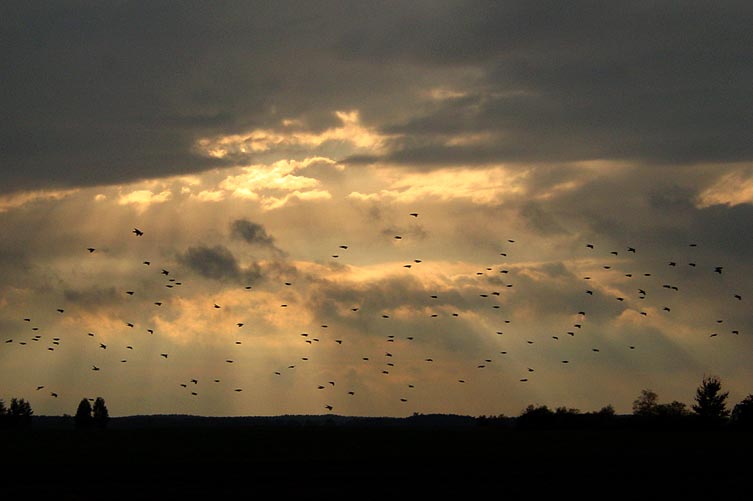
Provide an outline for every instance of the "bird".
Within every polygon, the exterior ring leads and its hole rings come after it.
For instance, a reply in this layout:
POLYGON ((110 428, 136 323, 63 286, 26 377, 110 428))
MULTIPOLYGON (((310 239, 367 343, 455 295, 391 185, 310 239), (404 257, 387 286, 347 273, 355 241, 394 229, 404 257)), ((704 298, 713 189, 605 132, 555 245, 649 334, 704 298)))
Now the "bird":
POLYGON ((55 398, 58 398, 58 394, 55 392, 51 392, 51 396, 55 398))
POLYGON ((95 252, 96 249, 91 247, 86 249, 90 252, 88 253, 91 253, 95 252))
POLYGON ((333 410, 333 406, 329 405, 325 405, 324 407, 328 410, 331 411, 333 410))
POLYGON ((723 267, 721 266, 716 266, 714 270, 715 273, 722 274, 723 267))
POLYGON ((165 358, 168 358, 168 354, 166 353, 162 353, 159 355, 165 358))
POLYGON ((416 218, 420 215, 419 214, 414 212, 415 213, 410 213, 409 215, 413 217, 417 217, 416 218))
POLYGON ((144 261, 141 263, 147 266, 148 266, 152 263, 149 261, 144 261))
POLYGON ((99 371, 101 369, 95 365, 93 365, 91 370, 95 371, 99 371))
POLYGON ((100 343, 100 346, 99 347, 103 349, 106 349, 107 347, 104 343, 100 343))
POLYGON ((44 385, 40 385, 42 386, 37 386, 36 390, 38 391, 44 388, 44 385))
POLYGON ((143 236, 144 232, 141 230, 137 228, 135 228, 131 231, 137 236, 143 236))

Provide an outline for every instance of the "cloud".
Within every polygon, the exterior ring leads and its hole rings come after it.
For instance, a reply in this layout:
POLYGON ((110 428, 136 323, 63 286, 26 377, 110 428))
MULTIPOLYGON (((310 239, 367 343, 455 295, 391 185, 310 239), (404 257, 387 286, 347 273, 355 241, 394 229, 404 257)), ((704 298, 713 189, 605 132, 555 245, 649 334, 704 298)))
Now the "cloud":
POLYGON ((261 278, 262 274, 259 265, 254 263, 243 269, 230 250, 219 244, 212 247, 204 246, 191 246, 183 254, 179 255, 179 261, 204 277, 213 280, 241 283, 252 283, 261 278))
POLYGON ((268 234, 262 225, 253 222, 246 219, 239 219, 231 222, 231 235, 235 238, 241 239, 250 244, 265 247, 270 247, 274 248, 274 238, 269 235, 268 234))
POLYGON ((165 190, 158 193, 145 189, 130 192, 126 194, 121 194, 118 199, 118 205, 134 205, 140 210, 144 210, 154 204, 164 203, 172 198, 172 194, 170 190, 165 190))
POLYGON ((186 5, 117 4, 93 5, 59 2, 41 9, 21 3, 6 11, 0 26, 9 47, 4 60, 0 162, 9 167, 0 171, 0 190, 6 192, 134 182, 142 179, 192 173, 238 164, 236 154, 249 163, 269 163, 317 149, 339 160, 356 154, 429 169, 439 166, 616 159, 678 165, 749 160, 753 154, 751 109, 749 50, 753 38, 747 25, 752 6, 745 2, 651 5, 631 1, 615 9, 578 1, 563 5, 518 1, 490 4, 457 0, 443 3, 413 2, 397 15, 391 3, 377 3, 369 8, 343 9, 350 4, 335 1, 317 5, 276 4, 274 9, 240 2, 223 3, 209 14, 186 5))

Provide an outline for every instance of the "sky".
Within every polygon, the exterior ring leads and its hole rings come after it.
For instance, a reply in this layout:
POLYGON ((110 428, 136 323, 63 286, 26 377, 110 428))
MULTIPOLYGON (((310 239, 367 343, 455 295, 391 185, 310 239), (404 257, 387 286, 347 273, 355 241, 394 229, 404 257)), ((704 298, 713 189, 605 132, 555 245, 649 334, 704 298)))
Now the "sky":
POLYGON ((320 414, 400 416, 422 413, 517 415, 529 404, 627 413, 643 388, 689 405, 703 376, 718 375, 733 405, 753 391, 753 110, 751 2, 435 1, 395 2, 164 2, 118 1, 5 2, 0 9, 0 110, 0 399, 26 398, 38 415, 73 414, 81 398, 105 397, 111 415, 155 414, 242 415, 320 414))

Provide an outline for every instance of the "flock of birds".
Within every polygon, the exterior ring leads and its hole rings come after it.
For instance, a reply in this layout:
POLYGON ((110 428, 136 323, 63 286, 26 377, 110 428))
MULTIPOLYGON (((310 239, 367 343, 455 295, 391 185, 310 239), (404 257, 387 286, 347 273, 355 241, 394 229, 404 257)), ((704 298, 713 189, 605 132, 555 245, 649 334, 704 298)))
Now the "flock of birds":
MULTIPOLYGON (((653 294, 659 283, 665 291, 679 292, 680 288, 676 283, 664 281, 673 275, 667 274, 625 272, 620 265, 625 263, 624 259, 639 254, 639 250, 631 246, 604 254, 595 244, 583 242, 583 250, 597 258, 618 258, 623 260, 615 264, 601 264, 600 272, 621 273, 625 278, 635 280, 632 296, 614 295, 614 302, 628 304, 643 317, 649 316, 649 311, 669 315, 674 307, 670 302, 641 309, 640 304, 653 294)), ((502 309, 505 290, 515 286, 507 278, 515 275, 515 266, 504 264, 516 250, 516 239, 507 239, 500 253, 502 264, 496 263, 475 272, 479 285, 478 296, 485 308, 502 309), (497 290, 485 290, 480 287, 493 283, 497 290), (484 280, 491 276, 497 276, 493 281, 484 280)), ((376 353, 365 353, 359 358, 345 362, 351 364, 368 364, 383 375, 388 376, 398 369, 398 360, 408 344, 417 340, 415 335, 402 336, 388 334, 383 337, 384 348, 376 353)), ((605 294, 608 289, 599 287, 593 275, 582 276, 584 285, 581 295, 582 308, 570 314, 571 324, 563 327, 561 332, 551 332, 548 341, 561 343, 582 333, 589 314, 589 303, 596 296, 605 294)), ((331 380, 310 383, 312 391, 318 392, 324 408, 330 413, 335 410, 333 391, 340 391, 344 398, 356 397, 359 388, 331 380)), ((350 342, 347 336, 330 335, 329 323, 319 325, 320 333, 306 332, 299 333, 300 343, 312 346, 330 344, 332 350, 350 342)), ((482 370, 488 368, 497 360, 511 356, 512 351, 506 348, 479 360, 469 371, 458 375, 457 384, 465 384, 475 377, 470 370, 482 370)), ((443 305, 428 314, 431 319, 443 316, 460 317, 464 311, 448 311, 448 303, 441 303, 439 293, 427 293, 425 311, 432 309, 432 303, 443 305)), ((202 391, 210 391, 198 377, 186 375, 180 380, 172 383, 192 397, 198 397, 202 391)), ((666 262, 667 269, 685 266, 710 276, 725 274, 725 267, 700 265, 693 260, 683 263, 672 259, 666 262)), ((32 316, 23 318, 33 334, 30 338, 5 340, 5 344, 24 346, 43 343, 44 336, 38 333, 40 326, 35 324, 32 316)), ((274 371, 274 377, 283 378, 316 356, 316 350, 290 360, 274 371)), ((101 340, 95 332, 86 332, 87 336, 103 351, 114 349, 125 354, 136 350, 135 343, 115 347, 101 340)), ((184 285, 169 269, 159 267, 156 273, 161 279, 165 288, 176 290, 184 285)), ((386 321, 392 318, 390 311, 366 312, 358 303, 349 307, 351 315, 373 315, 386 321)), ((405 383, 403 393, 394 397, 402 403, 408 403, 418 381, 405 383)), ((538 368, 529 365, 518 378, 519 383, 528 383, 538 368)), ((59 349, 64 340, 57 336, 50 338, 45 350, 53 352, 59 349)), ((412 361, 428 364, 435 362, 434 355, 425 351, 420 357, 411 357, 412 361)), ((330 257, 338 260, 349 252, 350 246, 342 243, 330 257)), ((89 364, 92 372, 112 370, 112 367, 97 362, 89 364)), ((743 303, 743 295, 738 291, 729 291, 729 300, 743 303)), ((409 271, 422 263, 422 259, 413 259, 402 266, 409 271)), ((162 351, 153 354, 154 359, 167 361, 171 354, 162 351)), ((235 328, 242 330, 249 320, 232 319, 235 328)), ((213 378, 208 381, 209 386, 222 387, 222 378, 213 378)), ((135 238, 143 238, 146 232, 134 227, 131 231, 135 238)), ((539 337, 524 340, 527 345, 546 341, 539 337)), ((127 296, 139 296, 139 291, 128 289, 121 292, 127 296)), ((47 383, 34 385, 37 392, 54 385, 47 383)), ((153 326, 144 329, 144 333, 153 336, 158 335, 153 326)), ((60 390, 48 390, 50 398, 59 398, 60 390)), ((152 260, 143 260, 140 264, 152 270, 152 260)), ((238 393, 244 390, 240 385, 225 389, 238 393)), ((166 300, 156 300, 151 303, 158 308, 164 305, 166 300)), ((602 351, 597 344, 589 348, 595 355, 602 351)), ((136 323, 128 320, 124 325, 130 329, 136 329, 136 323)), ((223 308, 222 304, 214 303, 206 307, 218 310, 223 308)), ((506 339, 504 327, 493 334, 506 339)), ((709 333, 711 339, 720 335, 721 328, 709 333)), ((235 364, 236 358, 225 358, 223 364, 235 364)), ((499 320, 500 325, 512 324, 511 318, 499 320)), ((625 350, 636 350, 636 344, 625 344, 625 350)), ((285 281, 279 286, 294 287, 293 281, 285 281)), ((97 253, 97 248, 89 247, 85 250, 92 255, 97 253)), ((561 358, 560 364, 569 364, 575 360, 561 358)), ((403 240, 403 235, 392 235, 395 242, 403 240)), ((66 308, 57 308, 57 314, 66 315, 66 308)), ((717 326, 725 323, 724 319, 714 319, 717 326)), ((244 285, 246 292, 254 289, 254 285, 244 285)), ((741 330, 734 328, 729 333, 739 335, 741 330)), ((412 212, 409 217, 418 218, 420 213, 412 212)), ((697 244, 689 243, 690 254, 697 244)), ((121 358, 119 363, 126 364, 129 358, 121 358)), ((281 303, 280 308, 288 308, 288 303, 281 303)), ((233 344, 241 345, 242 341, 238 338, 233 344)))

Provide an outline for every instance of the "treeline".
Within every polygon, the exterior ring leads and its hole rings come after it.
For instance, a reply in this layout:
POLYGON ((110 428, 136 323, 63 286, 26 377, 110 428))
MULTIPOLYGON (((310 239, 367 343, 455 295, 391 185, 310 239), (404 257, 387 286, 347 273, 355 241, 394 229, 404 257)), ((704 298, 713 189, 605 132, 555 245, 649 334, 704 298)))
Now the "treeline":
POLYGON ((12 398, 9 407, 6 407, 5 402, 0 398, 0 428, 23 427, 31 425, 33 411, 29 402, 23 399, 12 398))
POLYGON ((612 429, 621 428, 660 429, 664 430, 724 428, 753 430, 753 394, 749 395, 730 410, 727 402, 729 393, 722 391, 721 380, 715 376, 704 377, 695 393, 694 404, 689 407, 684 402, 674 401, 667 403, 660 403, 657 393, 645 388, 632 404, 632 415, 617 415, 611 404, 597 411, 584 413, 577 409, 562 407, 552 409, 545 405, 530 405, 524 409, 520 415, 513 418, 502 416, 482 416, 478 418, 478 423, 483 426, 492 426, 524 429, 612 429))
MULTIPOLYGON (((105 428, 109 420, 109 413, 104 400, 101 396, 95 399, 82 399, 72 420, 76 428, 80 429, 95 428, 105 428), (94 402, 93 407, 90 400, 94 402)), ((18 428, 31 426, 32 422, 33 411, 29 402, 23 399, 12 398, 9 406, 7 408, 3 399, 0 399, 0 428, 18 428)))

